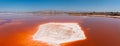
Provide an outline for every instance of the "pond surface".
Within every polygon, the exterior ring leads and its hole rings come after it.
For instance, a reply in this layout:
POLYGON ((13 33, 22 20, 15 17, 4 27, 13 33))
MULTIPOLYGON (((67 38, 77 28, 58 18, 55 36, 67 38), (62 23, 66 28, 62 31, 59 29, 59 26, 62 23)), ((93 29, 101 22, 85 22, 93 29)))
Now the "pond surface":
POLYGON ((79 24, 82 28, 82 29, 84 32, 87 39, 85 40, 81 40, 73 42, 60 44, 63 46, 120 46, 120 19, 111 18, 99 17, 94 17, 78 16, 43 16, 45 15, 41 16, 30 15, 22 14, 0 14, 0 46, 49 46, 47 45, 49 44, 38 41, 34 41, 33 38, 32 38, 35 33, 36 31, 37 33, 38 27, 39 25, 50 22, 58 22, 62 23, 60 22, 67 23, 73 23, 71 22, 79 23, 79 24))

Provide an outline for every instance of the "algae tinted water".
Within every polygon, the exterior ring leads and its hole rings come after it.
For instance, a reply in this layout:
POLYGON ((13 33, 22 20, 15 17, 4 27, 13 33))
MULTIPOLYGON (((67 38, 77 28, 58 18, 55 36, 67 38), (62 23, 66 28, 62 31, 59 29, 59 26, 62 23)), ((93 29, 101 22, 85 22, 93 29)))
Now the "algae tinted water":
POLYGON ((67 43, 62 44, 62 46, 120 46, 120 35, 119 37, 120 33, 120 19, 109 18, 101 17, 94 17, 78 16, 43 16, 45 15, 41 16, 29 15, 19 14, 21 15, 13 14, 0 14, 0 46, 48 46, 46 45, 48 44, 37 41, 34 41, 32 38, 33 34, 38 30, 38 26, 41 24, 47 23, 50 22, 74 22, 79 23, 79 24, 82 28, 85 33, 86 38, 87 38, 86 40, 82 40, 81 42, 81 40, 73 42, 67 43))

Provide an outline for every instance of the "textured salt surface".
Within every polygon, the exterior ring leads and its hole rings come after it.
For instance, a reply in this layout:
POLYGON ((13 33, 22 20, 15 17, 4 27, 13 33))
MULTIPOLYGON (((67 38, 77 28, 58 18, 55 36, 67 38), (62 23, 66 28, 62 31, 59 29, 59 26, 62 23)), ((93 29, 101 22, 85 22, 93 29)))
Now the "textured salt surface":
POLYGON ((81 30, 80 26, 76 23, 47 23, 40 25, 38 30, 33 37, 34 41, 35 40, 41 41, 47 43, 53 46, 60 46, 61 43, 63 43, 75 41, 80 40, 84 40, 85 38, 84 32, 81 30))

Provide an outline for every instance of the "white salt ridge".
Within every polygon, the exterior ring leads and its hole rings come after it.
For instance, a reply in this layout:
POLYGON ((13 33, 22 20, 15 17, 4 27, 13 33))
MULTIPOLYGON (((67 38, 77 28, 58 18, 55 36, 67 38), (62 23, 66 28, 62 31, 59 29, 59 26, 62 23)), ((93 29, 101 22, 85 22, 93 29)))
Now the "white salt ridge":
POLYGON ((80 26, 76 23, 57 23, 51 22, 53 23, 47 23, 40 25, 38 30, 33 37, 34 40, 40 41, 50 44, 50 46, 60 46, 61 43, 74 42, 72 41, 82 40, 86 39, 86 38, 83 31, 82 31, 81 27, 78 27, 80 26))

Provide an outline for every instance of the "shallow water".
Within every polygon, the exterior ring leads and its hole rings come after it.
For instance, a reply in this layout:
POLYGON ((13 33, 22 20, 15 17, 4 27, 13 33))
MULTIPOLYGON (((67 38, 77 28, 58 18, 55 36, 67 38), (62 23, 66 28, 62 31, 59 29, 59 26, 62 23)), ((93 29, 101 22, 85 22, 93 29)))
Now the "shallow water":
POLYGON ((94 17, 78 16, 43 16, 45 15, 41 16, 30 15, 18 14, 20 15, 14 14, 0 14, 0 46, 47 46, 47 44, 42 42, 36 41, 33 40, 32 37, 34 33, 38 30, 38 26, 41 24, 47 23, 50 22, 74 22, 79 23, 79 24, 82 28, 85 34, 85 35, 87 38, 86 40, 78 41, 68 43, 60 44, 63 46, 120 46, 120 35, 119 37, 120 33, 120 19, 109 18, 101 17, 94 17))

